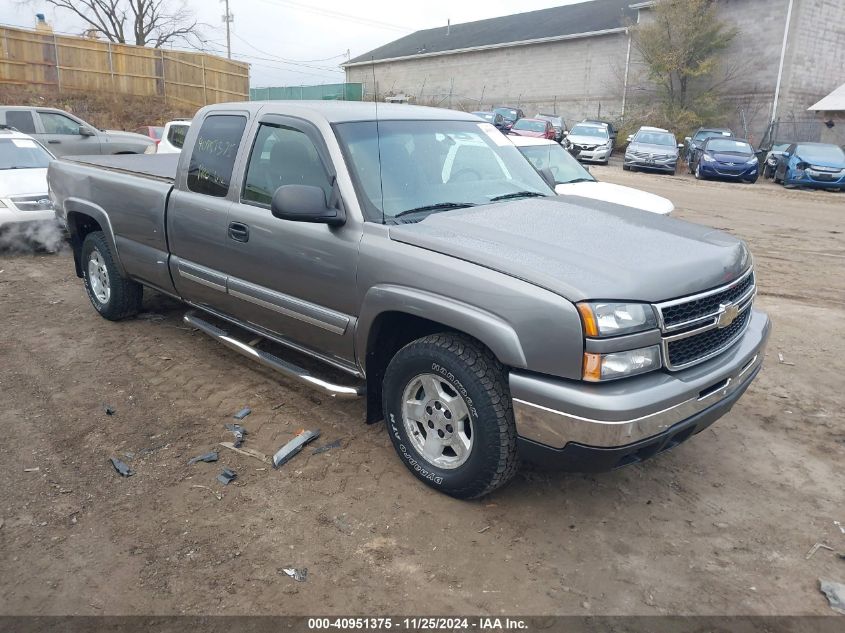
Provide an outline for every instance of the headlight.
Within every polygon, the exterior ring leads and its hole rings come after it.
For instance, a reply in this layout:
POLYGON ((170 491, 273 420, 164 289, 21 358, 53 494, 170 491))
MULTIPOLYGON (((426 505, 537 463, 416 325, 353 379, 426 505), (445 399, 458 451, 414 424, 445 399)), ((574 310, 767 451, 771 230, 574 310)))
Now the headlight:
POLYGON ((635 303, 585 302, 577 305, 587 337, 606 337, 632 333, 655 328, 657 324, 653 309, 649 304, 635 303))
POLYGON ((606 141, 605 148, 610 149, 612 146, 612 140, 606 141))
POLYGON ((655 345, 648 347, 627 351, 602 354, 585 352, 582 376, 585 381, 595 382, 611 380, 634 375, 658 369, 661 365, 659 345, 655 345))
POLYGON ((702 155, 701 159, 706 162, 714 162, 715 159, 710 156, 706 154, 702 154, 702 155))
POLYGON ((757 164, 758 160, 756 157, 752 157, 752 158, 748 160, 746 164, 753 165, 753 164, 757 164))

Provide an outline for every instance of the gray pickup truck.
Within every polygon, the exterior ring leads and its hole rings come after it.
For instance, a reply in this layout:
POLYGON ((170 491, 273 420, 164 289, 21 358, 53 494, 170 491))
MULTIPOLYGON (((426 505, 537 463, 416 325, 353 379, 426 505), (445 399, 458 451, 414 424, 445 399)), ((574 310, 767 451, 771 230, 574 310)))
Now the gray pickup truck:
POLYGON ((751 257, 743 241, 713 229, 622 206, 574 197, 559 198, 512 143, 491 125, 461 112, 401 105, 332 102, 266 102, 211 105, 197 112, 181 155, 70 158, 52 162, 48 176, 51 197, 71 236, 76 269, 96 310, 108 320, 127 318, 140 311, 143 285, 191 305, 184 320, 232 349, 337 398, 366 397, 368 423, 383 420, 402 462, 423 482, 457 498, 475 498, 504 485, 515 473, 520 457, 578 471, 601 471, 636 463, 675 446, 707 427, 731 408, 760 370, 770 326, 767 316, 751 307, 757 288, 751 257), (309 372, 289 358, 303 354, 323 362, 309 372))

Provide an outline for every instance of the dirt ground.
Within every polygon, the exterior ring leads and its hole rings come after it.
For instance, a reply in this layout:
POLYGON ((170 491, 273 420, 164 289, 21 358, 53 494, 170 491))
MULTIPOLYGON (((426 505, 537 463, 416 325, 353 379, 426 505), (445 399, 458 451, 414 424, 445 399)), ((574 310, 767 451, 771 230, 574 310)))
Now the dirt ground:
POLYGON ((142 318, 114 324, 96 316, 67 254, 0 255, 0 425, 5 429, 0 451, 0 609, 3 614, 646 614, 833 614, 818 587, 819 577, 845 583, 845 535, 833 521, 845 522, 845 423, 843 419, 845 359, 845 194, 791 191, 769 184, 699 183, 690 178, 624 172, 617 166, 592 168, 598 177, 671 197, 683 218, 729 231, 747 239, 755 256, 760 289, 757 305, 768 311, 775 325, 763 372, 730 414, 699 436, 648 463, 593 477, 525 469, 508 488, 477 502, 459 502, 428 489, 405 472, 381 425, 365 426, 363 404, 331 401, 249 362, 181 323, 182 306, 149 292, 142 318), (222 426, 246 404, 254 411, 243 423, 249 430, 247 446, 269 454, 302 428, 321 428, 323 436, 314 446, 340 439, 341 448, 315 455, 308 449, 278 471, 221 448, 219 463, 187 466, 186 460, 232 438, 222 426), (116 475, 108 457, 122 457, 137 473, 127 480, 116 475), (239 478, 226 488, 214 480, 223 465, 236 470, 239 478), (288 566, 308 569, 307 581, 300 584, 278 572, 288 566), (833 547, 804 559, 816 541, 833 547))

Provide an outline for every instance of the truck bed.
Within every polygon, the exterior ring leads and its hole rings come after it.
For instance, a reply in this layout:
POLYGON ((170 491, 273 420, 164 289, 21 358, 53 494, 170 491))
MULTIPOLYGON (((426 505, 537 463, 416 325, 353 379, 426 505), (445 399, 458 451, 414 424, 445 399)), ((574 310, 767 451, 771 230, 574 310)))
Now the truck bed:
POLYGON ((174 182, 180 154, 146 155, 140 154, 118 155, 92 155, 65 157, 66 161, 85 164, 113 171, 139 176, 144 176, 172 183, 174 182))

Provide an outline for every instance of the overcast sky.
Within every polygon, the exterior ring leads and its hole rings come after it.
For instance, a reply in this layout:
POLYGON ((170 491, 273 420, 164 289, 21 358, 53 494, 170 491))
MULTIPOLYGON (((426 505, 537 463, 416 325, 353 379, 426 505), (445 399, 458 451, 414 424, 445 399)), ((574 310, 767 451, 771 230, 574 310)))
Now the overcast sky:
MULTIPOLYGON (((421 2, 363 0, 229 0, 234 19, 232 30, 232 46, 233 58, 251 63, 251 83, 252 87, 315 84, 342 81, 344 76, 338 66, 345 58, 347 51, 354 57, 417 30, 446 25, 450 18, 453 24, 572 3, 580 0, 523 0, 518 3, 501 0, 428 0, 421 2)), ((34 0, 21 5, 18 0, 0 0, 0 22, 7 25, 32 28, 36 13, 45 13, 56 31, 81 32, 82 24, 67 12, 52 9, 47 3, 34 0)), ((186 0, 186 4, 196 12, 199 20, 209 25, 205 30, 209 51, 225 55, 225 29, 221 18, 225 11, 222 0, 186 0)))

